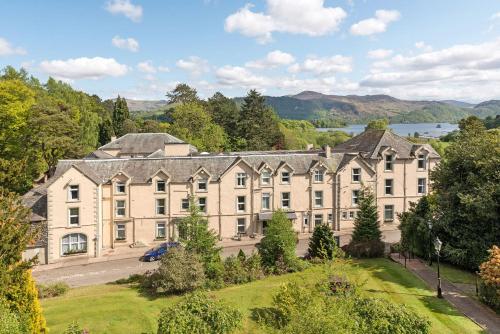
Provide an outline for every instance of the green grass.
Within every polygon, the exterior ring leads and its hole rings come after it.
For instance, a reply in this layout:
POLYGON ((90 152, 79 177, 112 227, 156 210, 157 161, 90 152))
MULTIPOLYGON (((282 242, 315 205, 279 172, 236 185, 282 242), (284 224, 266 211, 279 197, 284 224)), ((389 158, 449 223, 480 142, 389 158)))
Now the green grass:
MULTIPOLYGON (((143 296, 136 290, 127 286, 108 285, 95 286, 72 289, 64 296, 43 300, 42 304, 49 327, 52 334, 62 333, 67 325, 77 319, 82 326, 89 329, 91 333, 155 333, 157 316, 161 309, 176 302, 179 297, 171 297, 152 299, 143 296)), ((385 259, 373 259, 344 264, 336 264, 336 268, 339 273, 344 273, 353 280, 364 283, 363 289, 367 295, 383 298, 409 306, 422 315, 428 317, 432 324, 432 333, 481 333, 480 327, 459 313, 446 301, 436 298, 434 291, 427 288, 423 282, 398 264, 385 259)), ((259 326, 249 319, 252 309, 271 305, 272 296, 283 282, 293 280, 300 282, 317 280, 324 273, 323 266, 314 266, 304 272, 269 278, 243 285, 233 286, 211 293, 218 298, 224 299, 236 306, 244 314, 245 318, 241 333, 260 333, 259 326)))
MULTIPOLYGON (((461 269, 449 264, 440 263, 440 273, 442 277, 449 281, 453 283, 468 284, 475 284, 475 274, 465 270, 461 269)), ((430 268, 437 272, 437 263, 433 262, 432 266, 430 268)))

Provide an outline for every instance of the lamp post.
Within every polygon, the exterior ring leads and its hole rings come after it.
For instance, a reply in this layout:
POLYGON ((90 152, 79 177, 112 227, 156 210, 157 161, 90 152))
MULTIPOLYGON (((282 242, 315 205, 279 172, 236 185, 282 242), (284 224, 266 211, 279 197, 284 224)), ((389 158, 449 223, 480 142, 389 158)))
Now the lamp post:
POLYGON ((440 268, 440 252, 442 244, 442 243, 439 238, 436 238, 434 244, 437 254, 437 274, 438 278, 437 297, 439 298, 443 298, 442 293, 441 287, 440 268))
POLYGON ((428 221, 429 233, 429 266, 432 266, 432 221, 430 220, 428 221))

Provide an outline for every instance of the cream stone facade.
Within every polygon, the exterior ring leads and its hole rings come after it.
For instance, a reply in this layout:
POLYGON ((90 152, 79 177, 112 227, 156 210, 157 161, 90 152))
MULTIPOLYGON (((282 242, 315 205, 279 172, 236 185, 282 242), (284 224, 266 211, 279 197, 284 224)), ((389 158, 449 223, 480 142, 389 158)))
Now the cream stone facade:
POLYGON ((136 134, 124 136, 102 147, 82 160, 60 160, 53 176, 24 196, 25 203, 33 209, 33 224, 46 224, 46 233, 40 247, 41 263, 52 263, 75 257, 99 257, 117 247, 127 247, 136 243, 152 244, 177 238, 177 221, 188 214, 189 198, 193 198, 221 240, 238 237, 253 237, 264 234, 267 222, 276 209, 285 209, 297 232, 308 234, 319 224, 328 224, 343 243, 348 242, 357 210, 356 199, 362 185, 371 187, 376 195, 381 226, 385 229, 397 229, 398 221, 397 214, 407 210, 410 204, 429 191, 429 174, 441 157, 428 145, 413 144, 389 131, 370 130, 334 148, 326 147, 321 150, 222 153, 218 154, 198 153, 194 147, 166 134, 136 134))

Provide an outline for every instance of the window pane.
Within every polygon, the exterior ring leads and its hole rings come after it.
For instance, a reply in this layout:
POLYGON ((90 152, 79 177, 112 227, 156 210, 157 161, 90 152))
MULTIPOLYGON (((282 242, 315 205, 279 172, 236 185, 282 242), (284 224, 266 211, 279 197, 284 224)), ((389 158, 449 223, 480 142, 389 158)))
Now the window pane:
POLYGON ((165 192, 165 181, 157 181, 156 186, 156 191, 159 192, 165 192))

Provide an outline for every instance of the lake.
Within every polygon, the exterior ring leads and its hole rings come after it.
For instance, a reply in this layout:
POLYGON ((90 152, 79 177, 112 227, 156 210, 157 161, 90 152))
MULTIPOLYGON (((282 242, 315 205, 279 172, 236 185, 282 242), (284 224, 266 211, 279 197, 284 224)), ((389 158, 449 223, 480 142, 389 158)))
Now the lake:
MULTIPOLYGON (((415 123, 413 124, 390 124, 389 127, 397 134, 401 136, 407 136, 410 134, 412 137, 416 131, 423 137, 428 137, 437 138, 458 129, 458 124, 442 123, 415 123)), ((317 131, 323 131, 336 130, 343 131, 347 133, 356 135, 364 131, 366 124, 353 124, 342 128, 318 128, 317 131)))

